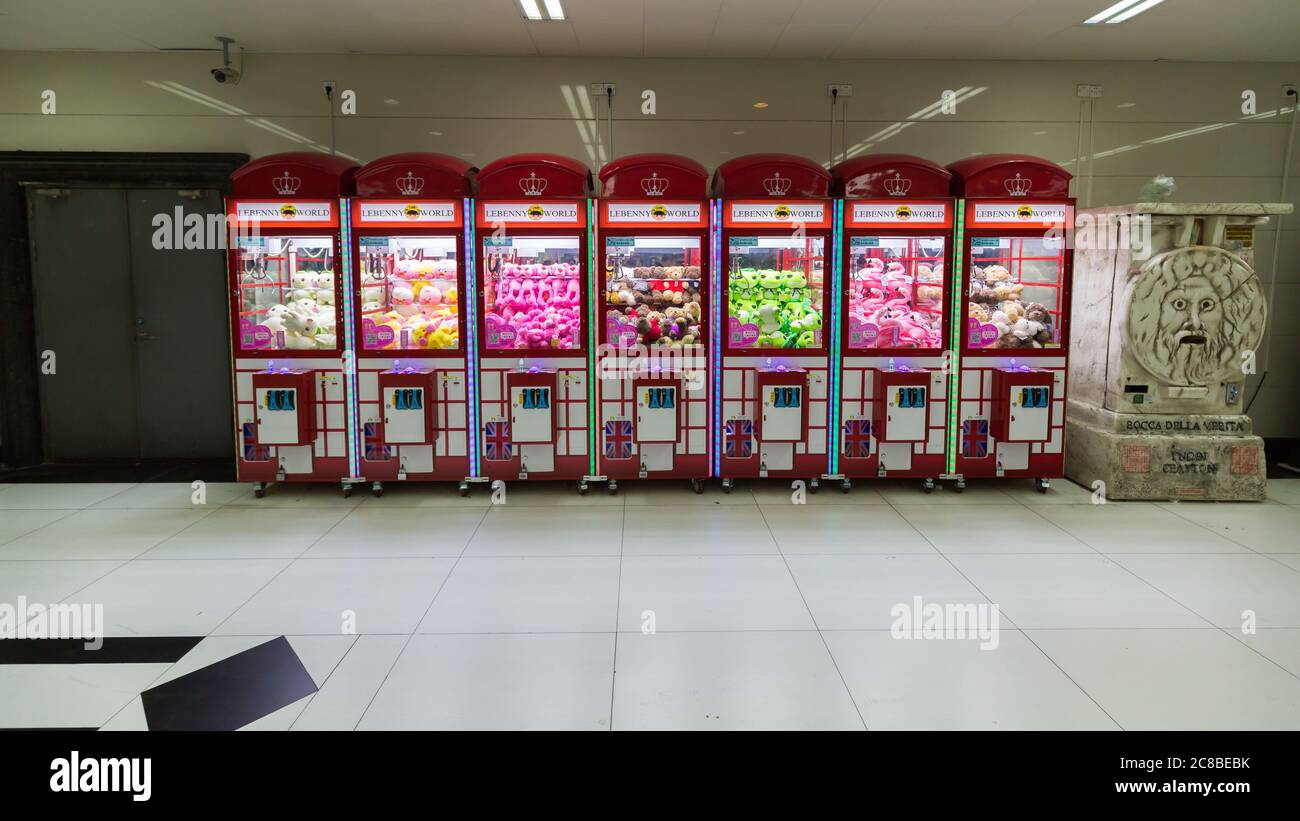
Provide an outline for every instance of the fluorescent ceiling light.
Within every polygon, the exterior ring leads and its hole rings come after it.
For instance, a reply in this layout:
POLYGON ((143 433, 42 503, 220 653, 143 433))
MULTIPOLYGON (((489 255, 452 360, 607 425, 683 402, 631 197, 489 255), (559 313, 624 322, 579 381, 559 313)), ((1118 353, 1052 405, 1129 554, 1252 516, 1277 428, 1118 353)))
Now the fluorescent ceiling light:
POLYGON ((543 19, 537 0, 519 0, 519 3, 527 19, 532 20, 539 20, 543 19))
POLYGON ((565 14, 560 2, 560 0, 544 0, 544 4, 546 9, 547 14, 552 21, 563 21, 565 18, 565 14))
POLYGON ((1084 21, 1084 25, 1109 24, 1115 24, 1123 22, 1163 2, 1163 0, 1121 0, 1084 21))

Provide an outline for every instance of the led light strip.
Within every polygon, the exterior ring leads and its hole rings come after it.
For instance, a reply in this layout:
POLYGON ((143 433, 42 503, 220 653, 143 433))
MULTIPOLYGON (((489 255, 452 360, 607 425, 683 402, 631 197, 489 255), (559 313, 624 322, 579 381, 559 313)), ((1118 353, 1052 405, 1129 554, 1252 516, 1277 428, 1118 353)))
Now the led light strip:
POLYGON ((828 470, 831 475, 839 475, 839 457, 838 444, 840 432, 839 421, 841 411, 840 400, 842 370, 841 365, 841 323, 840 319, 841 305, 843 220, 844 201, 836 199, 833 204, 832 265, 831 316, 830 326, 832 330, 828 367, 831 381, 829 395, 827 443, 828 453, 828 470))
POLYGON ((945 454, 946 474, 954 477, 957 472, 957 455, 960 442, 958 437, 960 400, 960 381, 962 338, 965 331, 962 322, 966 300, 964 261, 965 228, 964 223, 965 200, 960 198, 955 202, 954 239, 951 257, 953 287, 950 297, 951 301, 950 316, 951 327, 949 344, 950 350, 947 396, 947 434, 945 454))
POLYGON ((351 213, 348 198, 339 198, 342 263, 339 275, 341 279, 343 316, 342 341, 342 352, 344 359, 344 373, 348 466, 349 478, 361 478, 360 467, 360 444, 359 405, 357 395, 357 359, 356 355, 353 302, 355 297, 353 290, 351 213))
POLYGON ((710 204, 711 221, 710 226, 711 257, 710 264, 710 309, 712 362, 708 363, 707 372, 710 382, 709 391, 712 404, 710 418, 711 430, 707 432, 712 446, 712 475, 720 478, 720 470, 722 425, 721 421, 722 409, 721 395, 723 358, 722 354, 723 336, 726 330, 722 321, 723 300, 722 278, 725 264, 721 255, 722 215, 722 199, 713 199, 710 204))
POLYGON ((596 330, 595 283, 596 237, 595 226, 595 201, 589 198, 587 202, 587 228, 588 258, 587 262, 588 308, 587 383, 589 476, 597 476, 597 412, 595 390, 595 360, 597 335, 596 330))
POLYGON ((462 301, 466 310, 466 358, 468 419, 467 444, 470 477, 480 478, 479 443, 479 399, 478 394, 480 377, 477 341, 477 270, 475 260, 474 201, 470 198, 464 198, 462 236, 465 250, 462 268, 463 280, 462 301))

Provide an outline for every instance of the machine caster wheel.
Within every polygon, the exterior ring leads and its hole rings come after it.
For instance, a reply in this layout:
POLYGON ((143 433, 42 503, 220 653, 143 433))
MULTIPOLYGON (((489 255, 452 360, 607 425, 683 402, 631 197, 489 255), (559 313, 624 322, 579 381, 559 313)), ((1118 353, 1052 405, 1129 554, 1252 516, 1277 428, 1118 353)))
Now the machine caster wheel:
POLYGON ((725 494, 730 494, 730 493, 734 486, 734 480, 730 478, 724 478, 722 481, 722 489, 725 494))
POLYGON ((267 485, 264 483, 258 482, 253 484, 253 493, 256 498, 262 498, 265 496, 267 485))
POLYGON ((966 488, 966 484, 964 479, 958 479, 955 483, 954 487, 956 491, 960 493, 966 488))
POLYGON ((373 482, 371 491, 373 496, 377 498, 382 496, 384 492, 384 488, 381 482, 373 482))
POLYGON ((698 495, 703 494, 704 490, 704 484, 702 480, 698 479, 692 479, 691 482, 692 491, 698 495))
POLYGON ((613 480, 609 480, 607 488, 609 495, 616 495, 618 491, 618 483, 613 480))
POLYGON ((470 487, 467 482, 461 481, 458 486, 458 492, 460 497, 464 498, 470 496, 470 487))
POLYGON ((852 483, 851 480, 846 478, 841 481, 841 491, 846 494, 849 493, 852 487, 852 483))
POLYGON ((1038 479, 1035 479, 1035 483, 1037 491, 1042 494, 1046 494, 1050 486, 1050 480, 1042 478, 1038 479))
POLYGON ((932 493, 935 487, 935 480, 927 478, 923 482, 923 489, 926 494, 932 493))
POLYGON ((590 487, 586 481, 580 481, 578 484, 578 492, 580 496, 586 496, 590 487))
POLYGON ((344 498, 348 498, 352 495, 353 489, 351 484, 344 483, 342 486, 342 494, 344 498))
POLYGON ((809 485, 809 492, 812 494, 817 494, 819 487, 819 481, 816 477, 810 480, 809 485))

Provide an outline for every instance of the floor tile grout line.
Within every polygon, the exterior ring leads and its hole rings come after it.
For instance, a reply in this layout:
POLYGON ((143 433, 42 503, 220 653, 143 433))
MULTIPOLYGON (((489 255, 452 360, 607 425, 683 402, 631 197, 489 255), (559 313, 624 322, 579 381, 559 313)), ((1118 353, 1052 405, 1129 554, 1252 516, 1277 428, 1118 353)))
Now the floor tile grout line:
POLYGON ((626 536, 627 518, 627 507, 625 499, 623 510, 623 525, 620 531, 620 544, 616 586, 616 601, 614 611, 614 621, 613 652, 611 662, 611 681, 608 732, 614 732, 615 704, 617 684, 619 622, 621 610, 621 598, 623 563, 626 536))
POLYGON ((768 530, 769 536, 777 546, 779 556, 804 606, 809 618, 820 641, 857 715, 864 731, 870 730, 862 711, 826 637, 822 631, 814 613, 783 550, 762 507, 759 507, 760 516, 768 530))
MULTIPOLYGON (((1169 510, 1173 514, 1184 521, 1188 522, 1226 540, 1238 545, 1244 549, 1255 555, 1264 557, 1269 559, 1275 563, 1289 568, 1293 570, 1298 569, 1277 560, 1273 558, 1273 554, 1266 553, 1239 541, 1226 533, 1219 532, 1202 523, 1183 515, 1176 510, 1169 510)), ((1169 509, 1162 507, 1161 509, 1169 509)))
MULTIPOLYGON (((1123 730, 1123 726, 1102 706, 1098 700, 1077 681, 1053 658, 1026 634, 1024 628, 1020 627, 1008 613, 1006 617, 1014 629, 1018 630, 1043 656, 1050 663, 1106 716, 1118 727, 1123 730)), ((997 603, 946 554, 925 535, 915 524, 903 517, 917 532, 919 536, 927 541, 960 576, 990 604, 997 606, 1000 616, 1002 612, 1000 603, 997 603)), ((1047 519, 1043 515, 1038 518, 1047 519)), ((901 512, 897 514, 902 516, 901 512)))
POLYGON ((492 504, 484 508, 478 524, 468 536, 459 556, 457 556, 441 581, 425 610, 417 620, 396 654, 380 682, 371 695, 352 728, 355 732, 373 705, 374 701, 382 690, 415 636, 420 626, 431 610, 437 598, 451 579, 473 540, 491 512, 492 504))
MULTIPOLYGON (((323 539, 343 522, 352 511, 348 511, 295 556, 285 559, 285 564, 264 583, 241 603, 233 609, 216 625, 208 632, 206 636, 214 636, 218 630, 256 597, 264 591, 299 560, 309 550, 323 539)), ((239 559, 229 559, 234 562, 239 559)))
MULTIPOLYGON (((294 727, 304 714, 305 714, 321 691, 326 685, 330 679, 359 642, 362 634, 354 634, 351 641, 346 649, 320 683, 309 697, 306 702, 285 731, 292 731, 294 727)), ((288 641, 288 636, 286 636, 286 641, 288 641)), ((290 648, 292 651, 292 644, 290 648)), ((296 651, 293 652, 297 655, 296 651)))
MULTIPOLYGON (((86 508, 74 508, 70 509, 58 508, 33 509, 32 510, 22 509, 16 512, 42 512, 52 510, 64 511, 63 515, 23 533, 18 534, 11 538, 0 543, 0 553, 3 553, 3 548, 15 542, 76 514, 86 508)), ((12 512, 7 509, 6 512, 12 512)))
POLYGON ((1216 629, 1227 635, 1230 639, 1237 641, 1242 645, 1273 665, 1292 677, 1300 681, 1300 674, 1294 672, 1263 652, 1252 644, 1240 638, 1234 633, 1227 628, 1216 626, 1216 629))

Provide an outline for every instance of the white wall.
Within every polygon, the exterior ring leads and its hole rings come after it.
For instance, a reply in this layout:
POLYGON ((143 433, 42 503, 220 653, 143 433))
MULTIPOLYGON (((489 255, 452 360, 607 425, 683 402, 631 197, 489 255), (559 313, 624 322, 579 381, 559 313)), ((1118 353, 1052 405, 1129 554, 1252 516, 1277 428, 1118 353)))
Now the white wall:
MULTIPOLYGON (((1074 168, 1079 113, 1076 82, 1101 83, 1105 96, 1097 103, 1094 153, 1139 146, 1095 159, 1092 205, 1131 202, 1140 186, 1157 173, 1177 178, 1177 200, 1277 201, 1287 116, 1243 118, 1242 90, 1255 90, 1260 114, 1283 106, 1282 83, 1300 81, 1300 63, 1273 63, 844 61, 454 58, 347 55, 249 55, 240 86, 218 86, 207 74, 215 61, 211 54, 133 54, 0 52, 0 150, 241 151, 255 156, 329 142, 328 110, 320 86, 327 79, 358 93, 358 114, 336 118, 337 150, 363 161, 398 151, 433 150, 460 155, 480 166, 501 155, 528 150, 560 152, 599 165, 602 155, 582 96, 589 82, 616 82, 615 152, 661 151, 686 154, 712 168, 729 157, 759 151, 785 151, 824 161, 829 157, 827 82, 854 84, 847 135, 850 147, 879 136, 866 150, 915 153, 944 163, 976 153, 1021 152, 1040 155, 1074 168), (948 89, 984 89, 959 105, 956 114, 907 122, 948 89), (640 114, 640 92, 648 88, 658 95, 655 116, 640 114), (57 115, 40 115, 41 93, 48 88, 57 94, 57 115), (1150 143, 1143 142, 1217 125, 1215 129, 1150 143), (771 104, 763 111, 751 107, 758 99, 771 104), (186 96, 204 95, 209 105, 186 96)), ((1263 435, 1300 437, 1300 369, 1293 364, 1300 347, 1300 216, 1284 224, 1276 300, 1273 370, 1252 413, 1263 435)), ((1275 231, 1258 232, 1257 267, 1267 281, 1275 231)), ((1295 152, 1289 200, 1300 201, 1300 153, 1295 152)), ((1010 46, 990 40, 989 56, 1006 56, 1010 46)))

